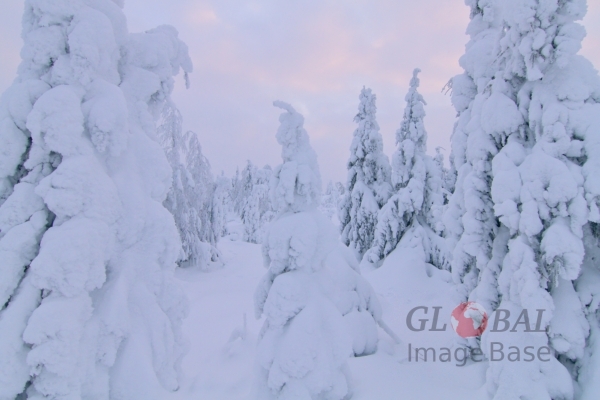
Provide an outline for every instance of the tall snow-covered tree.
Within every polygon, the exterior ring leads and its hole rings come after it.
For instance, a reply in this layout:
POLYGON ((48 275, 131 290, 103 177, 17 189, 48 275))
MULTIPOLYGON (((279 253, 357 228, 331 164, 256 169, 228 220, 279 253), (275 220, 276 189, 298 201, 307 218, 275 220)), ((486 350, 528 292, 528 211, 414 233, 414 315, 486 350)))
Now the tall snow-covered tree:
POLYGON ((347 190, 340 204, 340 223, 342 242, 354 250, 359 260, 372 246, 378 213, 391 195, 390 175, 391 171, 388 158, 383 152, 383 143, 376 117, 376 97, 370 89, 363 88, 359 97, 360 103, 354 121, 359 125, 354 132, 348 164, 347 190))
POLYGON ((436 155, 433 157, 427 155, 427 172, 426 187, 424 199, 424 219, 428 226, 438 235, 443 235, 445 230, 443 220, 443 216, 447 206, 449 197, 451 193, 448 189, 451 184, 449 181, 450 177, 450 173, 444 165, 444 157, 441 152, 440 148, 436 148, 436 155))
POLYGON ((348 381, 347 360, 353 353, 357 355, 369 354, 375 351, 377 340, 376 322, 381 320, 380 306, 370 286, 359 274, 357 262, 350 250, 339 242, 335 229, 329 220, 316 210, 320 202, 321 181, 315 152, 310 145, 308 136, 303 127, 304 118, 286 103, 274 102, 276 106, 287 111, 280 116, 281 125, 277 133, 277 140, 282 146, 283 163, 275 169, 270 189, 270 196, 278 215, 271 225, 263 243, 263 255, 268 272, 257 289, 255 299, 256 317, 267 317, 260 336, 258 361, 260 366, 263 385, 259 398, 298 399, 325 398, 334 400, 349 398, 351 392, 348 381))
POLYGON ((201 145, 197 134, 192 131, 187 131, 183 138, 185 149, 184 153, 185 159, 185 170, 181 171, 180 179, 184 179, 183 174, 185 174, 187 179, 187 183, 193 192, 189 194, 193 202, 192 208, 196 208, 196 212, 200 219, 201 225, 198 233, 198 237, 202 242, 210 245, 212 250, 212 256, 214 262, 215 253, 214 249, 219 237, 215 231, 212 222, 212 209, 214 190, 214 180, 210 164, 207 158, 203 154, 201 145))
POLYGON ((239 193, 241 186, 241 180, 239 167, 236 167, 236 171, 234 175, 231 180, 230 194, 229 196, 232 202, 230 206, 233 212, 239 213, 238 200, 240 197, 239 193))
POLYGON ((162 109, 158 129, 158 136, 164 148, 173 172, 173 184, 164 204, 173 215, 182 240, 182 253, 180 257, 180 265, 197 265, 204 269, 212 262, 217 262, 220 254, 215 246, 220 236, 214 230, 212 213, 214 189, 214 184, 210 164, 202 153, 202 149, 196 134, 190 131, 183 133, 182 116, 172 101, 167 101, 162 109))
POLYGON ((185 47, 172 27, 164 26, 139 34, 129 34, 121 2, 105 0, 90 1, 76 0, 50 1, 26 0, 22 35, 24 42, 17 78, 0 100, 0 398, 59 399, 104 399, 161 398, 165 390, 177 390, 179 362, 185 348, 180 327, 188 305, 172 274, 181 245, 172 216, 162 205, 170 186, 172 172, 156 138, 155 113, 173 89, 173 77, 182 67, 187 74, 193 69, 185 47))
POLYGON ((261 169, 257 169, 256 183, 253 188, 253 195, 258 197, 258 207, 260 215, 260 231, 259 235, 261 242, 268 228, 268 224, 274 219, 275 213, 269 194, 270 181, 273 175, 273 170, 271 166, 266 165, 261 169))
POLYGON ((339 190, 331 180, 328 184, 325 192, 322 196, 320 207, 320 209, 335 225, 339 224, 338 211, 338 204, 340 199, 340 195, 339 190))
POLYGON ((239 173, 239 167, 236 171, 236 175, 234 179, 232 191, 233 193, 234 210, 242 217, 245 200, 249 197, 256 179, 257 167, 249 160, 247 160, 246 165, 239 173))
POLYGON ((231 185, 231 180, 225 177, 223 173, 216 180, 212 203, 212 212, 211 217, 213 230, 217 238, 224 237, 227 233, 227 215, 229 211, 231 203, 230 193, 231 185))
POLYGON ((593 229, 600 218, 598 210, 600 165, 597 145, 600 141, 600 79, 590 63, 577 54, 585 31, 577 22, 586 12, 585 0, 543 1, 512 0, 508 1, 469 1, 473 11, 469 32, 472 38, 461 61, 465 73, 453 79, 453 102, 459 114, 452 150, 458 177, 445 222, 452 224, 453 242, 457 244, 451 261, 454 274, 468 296, 491 310, 501 308, 511 311, 513 324, 523 312, 540 317, 536 323, 541 332, 518 331, 501 333, 488 332, 483 336, 484 351, 489 351, 490 341, 502 342, 504 346, 551 346, 554 356, 547 364, 537 360, 526 363, 491 362, 488 374, 488 391, 497 398, 571 399, 577 391, 582 398, 596 398, 598 385, 589 377, 598 373, 598 355, 593 346, 598 325, 597 306, 599 269, 592 260, 599 251, 593 229))
MULTIPOLYGON (((483 94, 498 67, 495 63, 497 45, 502 29, 500 17, 492 2, 485 0, 470 0, 466 2, 471 7, 471 20, 467 29, 470 38, 460 62, 465 72, 451 79, 452 103, 459 115, 451 139, 452 148, 451 167, 456 172, 455 189, 450 199, 444 218, 448 248, 452 250, 452 271, 455 281, 461 283, 465 296, 473 290, 477 283, 479 271, 483 270, 492 257, 492 242, 497 230, 497 223, 494 215, 491 194, 491 160, 498 150, 497 144, 479 130, 478 133, 470 133, 475 128, 470 123, 475 102, 480 106, 483 94)), ((482 303, 487 309, 494 308, 497 302, 497 296, 493 295, 491 299, 482 303)))
POLYGON ((419 230, 425 245, 427 260, 441 267, 443 263, 441 239, 438 235, 444 229, 441 221, 444 204, 443 191, 443 171, 436 161, 426 154, 427 133, 424 126, 425 108, 426 102, 418 91, 420 81, 418 77, 419 69, 415 69, 410 83, 410 87, 405 99, 407 103, 400 129, 396 133, 397 149, 393 156, 392 165, 392 183, 394 193, 380 210, 372 247, 367 254, 367 261, 378 264, 393 250, 410 227, 418 225, 423 228, 419 230))
POLYGON ((242 171, 239 180, 234 188, 234 192, 236 196, 234 200, 235 207, 244 225, 244 240, 251 243, 261 243, 262 237, 266 226, 272 219, 274 215, 269 196, 269 182, 272 174, 272 170, 270 166, 266 166, 259 170, 249 159, 246 166, 242 171))
POLYGON ((449 199, 451 195, 454 190, 454 170, 446 168, 444 160, 444 156, 442 152, 443 148, 437 146, 436 150, 436 154, 433 158, 434 165, 433 167, 436 172, 441 178, 441 193, 443 200, 444 207, 442 214, 439 218, 439 221, 441 224, 442 229, 445 229, 443 222, 443 213, 446 209, 448 205, 449 199))

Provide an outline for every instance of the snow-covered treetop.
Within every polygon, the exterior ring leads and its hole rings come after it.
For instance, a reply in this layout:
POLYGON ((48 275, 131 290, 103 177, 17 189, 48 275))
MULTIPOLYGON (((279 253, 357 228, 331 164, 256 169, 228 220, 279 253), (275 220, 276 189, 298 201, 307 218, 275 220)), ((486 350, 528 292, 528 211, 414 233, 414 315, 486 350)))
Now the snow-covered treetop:
POLYGON ((316 164, 316 155, 310 145, 309 138, 306 131, 303 127, 304 121, 304 117, 295 110, 290 104, 280 101, 274 101, 273 105, 288 112, 280 115, 279 120, 281 124, 277 132, 276 136, 278 143, 282 145, 282 157, 284 162, 291 161, 301 161, 311 165, 314 163, 314 169, 318 171, 316 164))
POLYGON ((413 72, 413 76, 410 82, 410 87, 405 99, 407 103, 404 113, 404 118, 401 127, 396 133, 396 144, 400 143, 406 139, 411 139, 420 150, 425 151, 427 135, 423 125, 423 119, 426 114, 423 106, 427 104, 421 94, 417 92, 420 82, 418 75, 422 70, 416 68, 413 72))
POLYGON ((274 208, 280 213, 305 211, 318 206, 320 201, 321 185, 321 179, 316 154, 310 145, 309 137, 303 126, 304 117, 300 114, 289 104, 276 100, 273 105, 288 112, 280 115, 279 120, 281 124, 276 135, 277 140, 282 146, 283 165, 276 167, 271 185, 271 197, 274 208))
POLYGON ((410 82, 410 87, 405 99, 407 103, 404 112, 404 116, 401 126, 396 133, 396 142, 398 149, 393 158, 392 173, 392 182, 396 189, 406 186, 411 175, 415 154, 425 154, 427 135, 424 126, 423 120, 426 114, 423 106, 427 104, 418 90, 420 82, 417 74, 422 71, 417 68, 413 72, 413 76, 410 82))
MULTIPOLYGON (((497 42, 502 31, 502 25, 498 10, 493 0, 466 0, 465 2, 471 9, 471 20, 466 32, 470 36, 470 40, 465 47, 465 54, 460 57, 459 63, 465 72, 452 78, 449 84, 451 95, 452 103, 458 113, 465 111, 478 92, 485 89, 497 70, 496 56, 497 42)), ((453 156, 458 163, 457 168, 464 163, 464 155, 461 151, 453 156)))
POLYGON ((126 57, 129 65, 125 73, 125 86, 131 86, 135 89, 140 89, 144 85, 149 90, 140 92, 139 96, 145 101, 150 100, 150 110, 155 119, 159 118, 162 108, 172 92, 174 87, 174 76, 178 74, 179 70, 183 68, 186 87, 190 85, 188 75, 193 69, 192 62, 188 54, 188 49, 186 44, 178 38, 178 32, 173 26, 162 25, 142 33, 131 34, 128 40, 126 57), (139 75, 140 69, 145 72, 139 75), (152 71, 153 75, 147 73, 152 71))
POLYGON ((535 81, 542 78, 547 68, 555 62, 561 68, 566 66, 570 57, 578 52, 581 48, 581 42, 585 35, 585 28, 574 21, 582 19, 586 12, 587 8, 586 0, 537 1, 526 1, 507 0, 498 2, 507 29, 506 33, 500 43, 501 50, 505 59, 504 78, 509 79, 512 74, 525 77, 530 81, 535 81))
POLYGON ((188 54, 188 47, 184 42, 178 39, 178 31, 173 26, 167 25, 162 25, 155 28, 139 34, 132 34, 131 42, 135 43, 135 51, 128 53, 135 65, 147 69, 155 73, 161 78, 161 82, 171 81, 173 76, 178 74, 181 67, 186 75, 194 69, 190 58, 188 54))
POLYGON ((358 126, 354 133, 349 162, 349 189, 352 190, 355 181, 361 181, 370 186, 374 183, 380 183, 389 182, 390 178, 390 168, 388 159, 383 153, 383 143, 378 124, 376 120, 376 95, 372 93, 371 89, 363 87, 359 97, 360 101, 357 114, 354 119, 358 126))
POLYGON ((354 117, 354 122, 358 123, 365 127, 365 131, 370 129, 379 130, 379 126, 376 120, 375 116, 377 108, 376 107, 376 95, 372 93, 372 89, 363 87, 360 94, 359 99, 360 101, 358 114, 354 117))

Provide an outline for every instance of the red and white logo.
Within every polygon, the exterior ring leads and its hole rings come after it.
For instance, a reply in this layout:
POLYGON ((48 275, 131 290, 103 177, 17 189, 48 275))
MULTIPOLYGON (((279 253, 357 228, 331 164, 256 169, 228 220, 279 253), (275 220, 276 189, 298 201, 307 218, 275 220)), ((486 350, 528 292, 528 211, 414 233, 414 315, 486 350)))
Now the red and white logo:
POLYGON ((487 327, 488 320, 488 316, 483 306, 477 303, 469 301, 462 303, 454 309, 451 315, 451 323, 453 328, 458 335, 464 338, 471 338, 481 336, 487 327))

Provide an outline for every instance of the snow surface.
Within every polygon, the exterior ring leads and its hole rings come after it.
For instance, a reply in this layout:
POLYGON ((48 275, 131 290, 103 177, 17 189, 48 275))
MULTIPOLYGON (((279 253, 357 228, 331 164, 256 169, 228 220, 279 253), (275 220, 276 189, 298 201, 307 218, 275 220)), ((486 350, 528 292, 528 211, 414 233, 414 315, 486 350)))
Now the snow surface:
POLYGON ((314 400, 409 398, 597 399, 600 364, 599 324, 600 188, 600 80, 591 63, 576 55, 585 32, 576 22, 585 14, 586 0, 464 0, 471 8, 470 39, 460 63, 465 71, 449 83, 458 117, 452 140, 451 170, 445 171, 441 157, 425 158, 424 99, 416 92, 419 82, 415 70, 392 168, 383 152, 373 92, 363 88, 349 162, 347 189, 335 193, 331 184, 323 201, 317 160, 300 114, 287 103, 273 103, 284 110, 277 136, 284 162, 273 170, 249 165, 232 186, 234 208, 243 220, 223 229, 227 180, 222 180, 220 197, 214 196, 214 181, 196 134, 181 135, 181 117, 172 109, 171 144, 155 128, 173 89, 174 77, 182 68, 187 82, 193 65, 174 27, 163 26, 138 34, 128 34, 121 0, 26 0, 23 22, 24 45, 17 79, 0 100, 0 400, 85 399, 240 398, 314 400), (546 311, 532 335, 487 331, 480 340, 459 340, 449 327, 451 309, 466 299, 478 301, 495 317, 503 308, 515 316, 526 310, 546 311), (422 360, 409 349, 455 350, 480 349, 488 357, 493 340, 508 346, 551 346, 551 362, 462 362, 422 360), (372 246, 377 225, 386 228, 382 253, 358 262, 372 246), (222 232, 229 232, 222 245, 224 268, 210 271, 207 254, 217 261, 216 241, 222 232), (409 327, 406 317, 416 310, 428 314, 420 331, 409 327), (189 307, 179 283, 193 301, 184 339, 182 324, 189 307), (434 313, 446 329, 425 329, 434 313), (204 199, 200 202, 165 201, 171 188, 182 200, 204 199), (331 222, 336 202, 342 242, 331 222), (179 158, 175 137, 189 151, 179 158), (177 260, 187 260, 191 268, 175 270, 177 260), (209 214, 214 201, 219 211, 209 214), (182 368, 186 347, 191 349, 182 368))
MULTIPOLYGON (((456 346, 456 336, 450 326, 450 314, 459 297, 449 282, 449 274, 423 262, 423 251, 419 244, 407 237, 379 269, 363 274, 370 282, 378 294, 383 307, 383 318, 403 342, 397 346, 383 330, 379 329, 379 349, 375 354, 350 359, 348 364, 353 386, 353 400, 396 400, 401 398, 415 400, 443 400, 450 399, 473 400, 488 399, 484 388, 486 363, 468 363, 461 368, 453 363, 416 363, 407 361, 407 348, 409 341, 413 346, 430 347, 456 346), (447 332, 410 332, 405 323, 406 313, 416 305, 442 306, 448 328, 447 332)), ((243 236, 244 225, 231 214, 227 229, 230 235, 222 239, 219 245, 225 264, 223 268, 210 272, 203 272, 201 268, 193 267, 178 270, 176 276, 190 302, 190 312, 182 328, 189 341, 189 350, 182 363, 183 376, 180 391, 163 395, 164 400, 188 400, 195 399, 218 400, 255 400, 256 367, 255 362, 257 340, 263 321, 254 319, 253 299, 255 287, 264 274, 260 245, 234 240, 243 236)))

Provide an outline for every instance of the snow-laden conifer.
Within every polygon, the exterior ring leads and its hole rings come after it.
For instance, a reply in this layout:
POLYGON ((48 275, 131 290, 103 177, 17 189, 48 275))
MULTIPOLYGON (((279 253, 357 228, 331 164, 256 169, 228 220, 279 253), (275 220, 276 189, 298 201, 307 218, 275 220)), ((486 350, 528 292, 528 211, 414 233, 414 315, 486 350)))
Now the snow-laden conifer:
MULTIPOLYGON (((495 62, 497 45, 502 28, 498 11, 490 1, 468 0, 467 3, 471 9, 471 20, 467 29, 470 39, 466 46, 465 54, 460 58, 460 64, 466 72, 451 79, 452 103, 459 115, 452 136, 451 170, 456 171, 455 187, 444 216, 444 224, 448 241, 448 247, 452 253, 452 271, 455 281, 462 284, 465 294, 469 293, 477 283, 479 271, 484 269, 492 257, 492 242, 497 230, 497 225, 494 215, 491 194, 491 160, 497 151, 497 145, 479 129, 477 133, 471 133, 476 129, 470 124, 476 103, 480 106, 483 94, 490 80, 498 69, 495 62)), ((481 303, 488 309, 496 302, 497 296, 493 294, 491 300, 481 303)))
POLYGON ((188 266, 199 266, 206 269, 213 262, 218 262, 219 253, 215 245, 219 237, 214 230, 213 221, 213 206, 214 184, 210 164, 202 153, 202 149, 196 134, 190 131, 183 133, 182 116, 172 101, 168 101, 163 108, 158 128, 158 137, 165 151, 173 172, 173 184, 164 203, 165 207, 173 214, 182 242, 182 253, 178 264, 188 266))
POLYGON ((236 172, 236 179, 234 188, 234 209, 238 214, 243 224, 244 229, 243 236, 243 240, 252 243, 258 243, 258 234, 260 230, 260 215, 258 194, 254 189, 257 179, 257 167, 248 159, 246 165, 238 177, 236 172))
POLYGON ((270 166, 266 166, 261 169, 257 168, 249 159, 246 166, 242 171, 239 179, 233 189, 236 197, 234 200, 239 215, 244 227, 244 240, 250 243, 261 243, 267 225, 272 219, 274 215, 273 208, 269 196, 269 184, 272 174, 272 170, 270 166))
POLYGON ((258 198, 258 207, 260 219, 259 231, 257 235, 261 243, 270 223, 275 218, 275 211, 271 202, 271 199, 269 194, 270 184, 273 174, 272 166, 266 165, 262 168, 257 170, 256 181, 253 190, 253 195, 258 198))
POLYGON ((193 69, 185 46, 178 38, 175 28, 164 26, 139 34, 129 34, 123 12, 116 2, 71 0, 54 1, 26 0, 23 27, 24 46, 17 78, 0 100, 0 399, 28 398, 33 399, 104 399, 161 398, 165 390, 177 390, 179 363, 184 347, 180 324, 186 312, 186 302, 172 275, 181 244, 172 218, 162 204, 170 187, 171 173, 167 160, 155 137, 155 113, 173 89, 173 76, 182 66, 186 74, 193 69))
POLYGON ((236 168, 236 174, 233 181, 232 190, 233 208, 243 221, 244 207, 247 200, 252 192, 253 187, 256 180, 257 168, 250 160, 247 160, 245 167, 240 171, 236 168))
POLYGON ((340 198, 339 188, 335 186, 331 180, 328 184, 324 194, 322 196, 320 207, 321 212, 329 218, 336 226, 339 225, 338 210, 338 205, 340 198))
POLYGON ((231 180, 230 194, 229 196, 231 200, 231 208, 233 212, 239 213, 239 199, 241 198, 240 194, 241 186, 241 179, 239 167, 236 167, 236 171, 234 175, 231 180))
POLYGON ((230 191, 231 187, 231 180, 225 177, 223 173, 215 181, 215 186, 212 203, 212 212, 211 217, 213 230, 217 240, 227 234, 227 215, 230 209, 231 205, 230 191))
POLYGON ((396 133, 397 149, 392 158, 392 176, 393 194, 379 212, 377 225, 375 230, 373 245, 367 254, 368 262, 379 264, 390 252, 394 250, 402 237, 413 224, 424 228, 416 230, 422 235, 427 260, 439 267, 446 267, 443 255, 442 239, 437 235, 443 231, 442 216, 444 204, 443 189, 443 170, 437 161, 426 155, 427 134, 424 126, 425 108, 426 102, 418 91, 420 82, 418 77, 419 69, 415 69, 410 84, 409 90, 405 98, 407 102, 401 126, 396 133))
POLYGON ((380 306, 370 286, 357 272, 358 266, 353 254, 339 242, 334 228, 330 221, 317 210, 320 202, 321 180, 315 152, 310 145, 308 136, 303 127, 304 118, 285 102, 274 102, 276 106, 287 111, 280 116, 281 124, 277 133, 277 140, 282 146, 283 163, 274 170, 269 194, 278 215, 270 226, 263 243, 263 255, 268 272, 257 289, 255 298, 256 316, 266 318, 259 342, 259 361, 263 386, 262 398, 295 399, 314 398, 345 399, 350 395, 346 360, 353 354, 360 355, 374 352, 377 341, 376 321, 381 319, 380 306))
POLYGON ((550 345, 556 357, 545 363, 538 360, 526 363, 491 362, 488 374, 488 391, 497 398, 573 398, 579 384, 583 398, 592 396, 594 383, 589 378, 597 363, 593 348, 597 305, 591 300, 599 291, 590 284, 598 272, 591 262, 598 248, 593 229, 598 220, 598 144, 600 140, 600 81, 590 62, 576 55, 585 32, 576 21, 585 15, 585 1, 513 1, 472 2, 473 16, 470 28, 472 39, 461 62, 466 72, 453 80, 453 99, 459 118, 453 140, 453 157, 458 176, 446 218, 447 224, 457 221, 451 228, 457 244, 452 265, 455 274, 469 298, 483 304, 489 311, 499 308, 510 310, 513 324, 525 309, 530 316, 538 316, 537 310, 545 310, 538 321, 541 332, 527 332, 485 333, 483 350, 488 351, 492 341, 518 347, 550 345))
POLYGON ((359 260, 372 247, 378 212, 388 199, 391 193, 390 175, 391 171, 388 158, 383 152, 383 143, 376 117, 376 97, 370 89, 363 88, 359 97, 360 101, 357 114, 353 120, 359 125, 353 134, 348 165, 347 191, 340 203, 340 223, 342 242, 354 250, 359 260))

